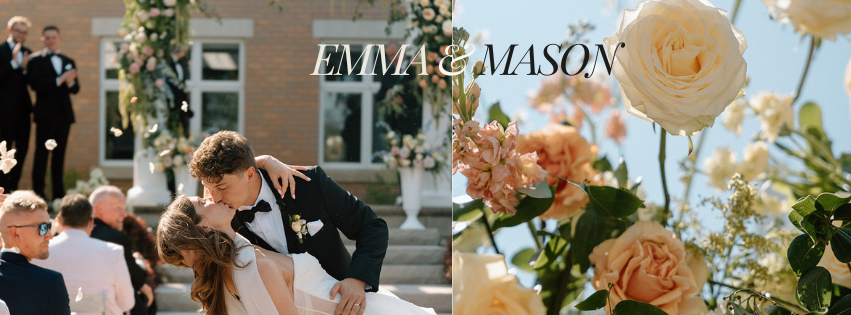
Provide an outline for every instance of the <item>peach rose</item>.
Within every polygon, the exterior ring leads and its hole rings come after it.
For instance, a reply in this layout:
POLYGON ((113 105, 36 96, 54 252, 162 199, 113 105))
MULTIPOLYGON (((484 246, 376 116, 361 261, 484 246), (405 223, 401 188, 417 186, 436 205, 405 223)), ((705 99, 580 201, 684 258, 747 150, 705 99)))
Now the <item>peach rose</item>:
POLYGON ((833 283, 847 288, 851 288, 851 270, 849 270, 848 265, 844 263, 842 263, 836 258, 831 246, 827 246, 821 259, 817 265, 826 268, 830 272, 833 283))
POLYGON ((503 255, 482 255, 471 253, 462 253, 455 251, 453 255, 452 273, 453 277, 453 307, 452 314, 458 315, 489 314, 532 315, 544 314, 546 310, 541 298, 535 290, 521 286, 513 275, 508 274, 503 255))
POLYGON ((847 1, 827 0, 762 0, 767 7, 772 18, 781 23, 792 24, 796 32, 834 40, 836 34, 845 34, 851 32, 851 2, 847 1))
MULTIPOLYGON (((586 140, 581 136, 576 128, 557 124, 549 124, 539 131, 519 136, 516 146, 516 152, 521 153, 537 152, 539 165, 548 172, 560 177, 579 183, 587 179, 593 178, 594 172, 590 164, 592 153, 591 147, 586 140)), ((540 217, 560 219, 574 214, 588 202, 588 197, 582 190, 577 187, 552 176, 547 176, 548 184, 552 185, 558 183, 554 204, 540 217)))
POLYGON ((674 236, 673 232, 665 230, 657 221, 638 221, 624 232, 619 238, 606 240, 594 249, 589 258, 594 267, 593 286, 597 289, 606 289, 611 284, 610 300, 613 306, 624 300, 636 300, 652 304, 672 315, 699 315, 707 313, 707 309, 702 299, 698 296, 708 276, 708 268, 702 256, 687 253, 684 244, 674 236))
POLYGON ((660 124, 671 135, 693 135, 707 126, 713 126, 715 120, 738 95, 745 83, 747 65, 742 55, 747 47, 743 33, 730 23, 725 11, 716 8, 706 1, 696 0, 651 0, 638 3, 634 9, 625 11, 620 25, 613 35, 604 39, 608 52, 614 52, 622 41, 626 47, 619 48, 613 66, 613 73, 619 82, 625 105, 628 112, 642 119, 660 124))

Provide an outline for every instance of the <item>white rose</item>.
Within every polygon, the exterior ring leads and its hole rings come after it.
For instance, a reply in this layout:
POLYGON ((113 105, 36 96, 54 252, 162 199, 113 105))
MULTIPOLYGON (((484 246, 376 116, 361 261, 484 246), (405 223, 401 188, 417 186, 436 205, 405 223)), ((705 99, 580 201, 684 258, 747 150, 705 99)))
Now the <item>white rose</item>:
POLYGON ((843 34, 851 32, 851 2, 842 0, 762 0, 767 7, 772 18, 781 23, 792 24, 796 32, 834 40, 836 34, 843 34))
POLYGON ((767 138, 769 142, 774 143, 776 139, 779 135, 784 125, 790 129, 794 128, 794 114, 792 108, 793 98, 789 95, 779 95, 775 93, 761 92, 754 96, 750 101, 751 107, 757 112, 763 136, 767 138))
POLYGON ((421 6, 426 7, 426 6, 430 6, 431 3, 430 0, 420 0, 419 2, 421 6))
POLYGON ((738 172, 742 174, 743 180, 748 181, 756 179, 766 171, 768 164, 768 148, 765 142, 759 141, 746 146, 744 150, 744 161, 738 166, 738 172))
POLYGON ((143 10, 141 10, 137 12, 137 16, 141 22, 145 22, 148 20, 149 16, 148 12, 143 10))
POLYGON ((442 30, 445 36, 452 36, 452 21, 450 20, 445 20, 442 24, 442 30))
POLYGON ((624 103, 629 113, 648 121, 656 122, 672 135, 694 135, 706 126, 713 126, 714 121, 737 96, 745 83, 747 66, 742 56, 747 47, 743 33, 731 24, 724 10, 717 9, 708 2, 697 0, 652 0, 640 2, 634 10, 625 10, 620 26, 614 34, 604 40, 607 46, 607 53, 613 53, 620 42, 627 43, 625 47, 619 48, 613 66, 613 73, 619 82, 624 103))
POLYGON ((428 156, 424 159, 423 160, 423 164, 424 168, 429 169, 433 168, 436 164, 435 159, 430 156, 428 156))
POLYGON ((727 185, 726 181, 734 175, 737 169, 735 153, 728 147, 715 149, 713 156, 705 159, 703 166, 703 172, 708 176, 710 181, 709 184, 721 190, 727 190, 727 185))
POLYGON ((436 15, 435 11, 431 8, 427 8, 423 10, 422 13, 423 18, 427 21, 429 21, 433 20, 436 15))
POLYGON ((172 7, 176 5, 177 0, 163 0, 163 3, 165 6, 172 7))
POLYGON ((540 297, 535 290, 521 286, 513 275, 508 274, 503 255, 482 255, 471 253, 462 253, 455 251, 453 255, 452 271, 453 279, 453 292, 452 315, 495 314, 530 315, 544 314, 546 310, 540 297))
POLYGON ((293 222, 291 225, 293 231, 297 233, 301 231, 301 224, 300 226, 299 222, 293 222))
POLYGON ((724 114, 722 121, 725 127, 732 132, 734 132, 737 136, 741 134, 742 128, 742 123, 744 116, 744 112, 747 107, 747 102, 744 98, 740 98, 735 101, 728 106, 724 114))

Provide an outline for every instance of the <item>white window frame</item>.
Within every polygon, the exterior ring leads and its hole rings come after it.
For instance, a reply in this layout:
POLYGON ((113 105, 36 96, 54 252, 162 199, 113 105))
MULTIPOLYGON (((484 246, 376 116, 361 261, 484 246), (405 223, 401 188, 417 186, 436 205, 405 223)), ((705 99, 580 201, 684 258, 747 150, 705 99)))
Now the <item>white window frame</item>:
MULTIPOLYGON (((194 113, 190 121, 190 133, 196 136, 200 135, 203 116, 201 99, 203 92, 238 92, 238 108, 237 131, 244 134, 245 101, 245 73, 247 69, 245 65, 245 45, 243 40, 219 39, 193 39, 191 61, 189 66, 191 75, 186 82, 190 100, 189 104, 194 113), (232 81, 202 80, 202 52, 203 44, 239 44, 239 54, 238 67, 239 71, 238 80, 232 81)), ((118 91, 120 87, 119 79, 106 79, 106 62, 104 54, 104 44, 124 40, 118 37, 103 37, 100 41, 99 52, 100 56, 99 69, 99 100, 98 157, 99 165, 107 167, 133 167, 133 160, 106 159, 106 151, 105 130, 107 130, 106 121, 106 92, 111 91, 118 91)), ((136 136, 131 134, 126 136, 136 136)))
MULTIPOLYGON (((320 165, 324 168, 334 170, 380 170, 386 168, 382 162, 372 163, 373 125, 374 95, 380 88, 381 82, 373 80, 376 76, 365 75, 360 77, 362 81, 350 81, 346 82, 326 81, 324 76, 319 76, 319 104, 318 109, 319 113, 318 142, 318 158, 320 165), (324 113, 327 93, 361 93, 361 121, 360 162, 328 162, 324 161, 325 133, 325 120, 324 113)), ((376 41, 345 39, 347 40, 323 40, 321 44, 339 44, 360 45, 375 44, 376 41)), ((373 47, 366 66, 372 69, 377 51, 377 47, 373 47)), ((344 46, 340 45, 336 51, 341 52, 344 46)), ((329 54, 329 48, 326 48, 325 53, 329 54)), ((376 42, 383 43, 387 39, 376 42)), ((353 53, 352 58, 358 59, 353 53)))

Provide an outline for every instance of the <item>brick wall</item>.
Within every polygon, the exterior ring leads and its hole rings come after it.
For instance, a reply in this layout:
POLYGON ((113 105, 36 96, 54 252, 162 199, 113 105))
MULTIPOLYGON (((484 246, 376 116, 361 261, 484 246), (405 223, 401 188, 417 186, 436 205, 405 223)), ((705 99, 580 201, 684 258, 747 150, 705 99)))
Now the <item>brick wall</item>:
MULTIPOLYGON (((283 13, 263 0, 237 1, 214 0, 205 2, 212 6, 221 18, 250 18, 254 20, 254 38, 245 39, 245 134, 251 141, 257 154, 271 154, 290 164, 311 165, 318 163, 319 77, 307 75, 313 71, 319 40, 311 37, 312 20, 317 19, 351 19, 356 2, 348 0, 344 9, 337 0, 333 8, 328 1, 282 1, 283 13)), ((82 174, 87 174, 90 168, 98 165, 99 109, 99 78, 100 38, 91 35, 91 18, 96 17, 121 17, 124 12, 123 0, 57 0, 45 1, 23 0, 0 0, 0 20, 4 24, 14 15, 26 15, 33 23, 25 45, 34 50, 44 48, 39 40, 41 29, 50 23, 61 28, 63 54, 75 59, 79 72, 80 93, 72 97, 77 121, 72 127, 66 161, 66 169, 75 169, 82 174)), ((19 167, 24 167, 21 188, 28 189, 31 185, 32 158, 36 141, 34 125, 27 159, 19 159, 19 167)), ((387 10, 378 3, 374 7, 362 6, 363 19, 386 20, 387 10)), ((341 185, 358 195, 366 194, 367 188, 363 183, 353 180, 341 185)), ((126 190, 132 183, 126 180, 112 180, 126 190)), ((390 185, 389 189, 398 190, 398 186, 390 185)))

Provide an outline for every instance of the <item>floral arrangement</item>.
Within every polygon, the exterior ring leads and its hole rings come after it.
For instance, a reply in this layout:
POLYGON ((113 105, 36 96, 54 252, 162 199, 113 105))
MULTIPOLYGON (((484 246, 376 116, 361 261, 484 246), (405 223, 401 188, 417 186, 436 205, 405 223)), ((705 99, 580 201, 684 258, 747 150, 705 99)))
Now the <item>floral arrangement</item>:
MULTIPOLYGON (((76 181, 75 187, 66 191, 66 195, 81 194, 87 197, 96 189, 101 186, 109 185, 109 182, 104 175, 103 171, 99 168, 94 168, 90 170, 88 182, 80 179, 76 181)), ((54 209, 59 209, 61 204, 61 198, 55 198, 51 204, 54 209)))
POLYGON ((193 137, 187 138, 184 137, 174 138, 168 133, 162 132, 153 141, 153 148, 159 153, 157 161, 152 166, 159 171, 174 167, 187 166, 191 162, 194 151, 200 143, 193 142, 193 137))
POLYGON ((443 146, 439 144, 433 147, 428 143, 426 143, 426 136, 420 132, 416 136, 408 134, 403 135, 400 140, 399 136, 395 131, 391 131, 384 135, 391 148, 389 151, 382 152, 381 157, 383 161, 389 168, 422 166, 427 171, 434 172, 438 172, 444 159, 443 146))
MULTIPOLYGON (((603 41, 612 49, 622 41, 640 49, 619 50, 611 71, 618 82, 625 111, 652 124, 659 137, 659 171, 664 198, 657 205, 646 199, 640 177, 652 176, 623 159, 615 164, 599 152, 601 141, 622 142, 627 132, 623 116, 606 78, 555 75, 547 77, 527 97, 530 106, 549 116, 552 123, 536 131, 522 134, 496 103, 485 111, 491 123, 482 126, 473 118, 479 108, 481 91, 476 75, 485 68, 479 61, 467 70, 467 60, 460 60, 458 67, 469 71, 453 77, 453 171, 465 176, 468 199, 455 198, 453 209, 453 314, 505 313, 516 314, 578 314, 584 310, 600 314, 841 314, 851 311, 851 229, 851 153, 834 152, 819 105, 798 100, 812 58, 823 39, 850 33, 851 4, 823 1, 764 1, 776 22, 789 23, 810 42, 810 51, 796 91, 790 94, 758 91, 747 95, 746 36, 734 26, 738 7, 729 15, 706 1, 648 0, 626 10, 614 34, 603 41), (760 129, 740 153, 730 147, 702 148, 705 136, 718 118, 736 136, 743 134, 742 121, 755 120, 760 129), (673 199, 669 192, 665 166, 667 136, 689 143, 689 155, 679 162, 684 196, 673 199), (495 233, 515 233, 525 225, 533 241, 511 257, 502 257, 495 233), (726 195, 689 202, 689 189, 698 184, 693 175, 706 174, 709 186, 726 195), (660 47, 681 41, 705 62, 687 64, 677 49, 662 51, 642 47, 660 47), (723 219, 723 227, 709 227, 697 217, 694 206, 709 208, 723 219), (514 275, 504 272, 507 261, 535 279, 534 289, 521 286, 514 275), (606 138, 596 139, 596 124, 602 115, 608 115, 603 131, 606 138), (703 150, 713 150, 710 156, 698 159, 703 150)), ((454 30, 455 47, 465 47, 469 35, 463 28, 454 30)), ((845 72, 845 88, 851 97, 851 62, 845 72)))

